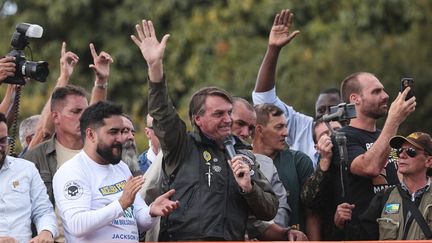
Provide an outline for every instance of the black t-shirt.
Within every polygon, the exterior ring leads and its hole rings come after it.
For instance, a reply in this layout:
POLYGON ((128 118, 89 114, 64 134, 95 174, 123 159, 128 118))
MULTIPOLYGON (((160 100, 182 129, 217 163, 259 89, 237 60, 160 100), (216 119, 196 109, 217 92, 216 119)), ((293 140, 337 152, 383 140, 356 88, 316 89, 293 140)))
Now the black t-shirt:
MULTIPOLYGON (((352 162, 355 158, 364 153, 371 148, 373 144, 378 138, 381 131, 379 130, 371 132, 349 126, 347 126, 340 129, 339 132, 344 132, 346 137, 347 151, 348 154, 347 159, 347 168, 345 188, 345 199, 342 198, 341 173, 339 168, 340 160, 339 150, 334 138, 333 141, 333 157, 331 166, 329 171, 330 175, 331 192, 329 196, 331 195, 329 202, 331 206, 331 215, 327 215, 331 217, 333 216, 336 209, 337 205, 343 202, 347 202, 351 204, 355 204, 355 208, 353 210, 353 219, 355 219, 366 210, 370 202, 376 193, 386 188, 390 185, 394 185, 399 183, 396 171, 396 154, 392 151, 389 156, 389 161, 385 168, 380 175, 375 178, 364 177, 352 174, 349 169, 352 162)), ((379 163, 375 161, 370 161, 370 163, 379 163)), ((355 229, 355 224, 354 227, 346 227, 348 228, 355 229)))

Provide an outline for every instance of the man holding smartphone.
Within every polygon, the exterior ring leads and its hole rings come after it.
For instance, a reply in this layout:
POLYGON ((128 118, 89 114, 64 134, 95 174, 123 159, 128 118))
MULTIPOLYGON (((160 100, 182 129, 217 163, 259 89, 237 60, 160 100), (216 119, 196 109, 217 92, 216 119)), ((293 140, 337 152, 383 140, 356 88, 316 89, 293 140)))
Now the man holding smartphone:
MULTIPOLYGON (((344 102, 356 104, 357 117, 351 120, 349 126, 343 127, 340 131, 346 133, 348 158, 347 165, 348 169, 346 182, 344 185, 346 194, 345 198, 340 198, 341 184, 339 164, 340 158, 338 148, 334 143, 332 161, 329 171, 331 173, 330 188, 333 194, 329 194, 331 210, 334 214, 337 204, 338 209, 334 219, 336 225, 343 226, 339 221, 346 218, 340 216, 347 210, 352 209, 352 218, 355 223, 359 215, 364 212, 376 193, 392 185, 398 184, 399 180, 396 171, 396 155, 392 154, 388 142, 391 137, 395 136, 400 124, 415 110, 416 102, 415 97, 405 100, 410 88, 408 88, 398 95, 389 108, 387 104, 389 95, 384 91, 384 87, 374 74, 365 72, 358 72, 350 75, 342 81, 341 90, 344 102), (376 120, 388 114, 386 121, 382 130, 376 127, 376 120)), ((359 227, 354 223, 349 223, 344 226, 345 236, 351 236, 359 227)), ((328 215, 328 219, 332 219, 334 215, 328 215)), ((334 237, 341 239, 341 234, 334 237)))

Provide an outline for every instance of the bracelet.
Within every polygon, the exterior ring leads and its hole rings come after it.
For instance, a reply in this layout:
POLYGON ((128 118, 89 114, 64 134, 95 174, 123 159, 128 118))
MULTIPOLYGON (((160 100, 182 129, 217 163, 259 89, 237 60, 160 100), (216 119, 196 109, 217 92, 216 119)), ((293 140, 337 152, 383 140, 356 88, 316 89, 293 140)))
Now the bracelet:
POLYGON ((95 80, 94 87, 95 87, 103 89, 106 89, 108 87, 108 83, 106 82, 102 84, 101 83, 97 83, 95 80))

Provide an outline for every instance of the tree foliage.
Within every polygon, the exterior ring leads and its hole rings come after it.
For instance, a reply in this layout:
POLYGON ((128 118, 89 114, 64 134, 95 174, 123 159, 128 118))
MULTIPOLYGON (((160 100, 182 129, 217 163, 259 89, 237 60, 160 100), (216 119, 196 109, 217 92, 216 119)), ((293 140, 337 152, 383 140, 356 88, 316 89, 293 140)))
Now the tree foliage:
MULTIPOLYGON (((268 35, 275 13, 284 8, 291 8, 295 14, 295 28, 302 32, 281 54, 277 74, 277 88, 279 96, 300 111, 312 115, 315 99, 322 88, 337 87, 345 76, 356 71, 369 71, 375 73, 381 80, 390 96, 390 102, 396 97, 399 87, 399 80, 407 75, 416 79, 417 110, 401 127, 401 134, 416 130, 429 131, 427 124, 432 123, 432 117, 428 116, 432 106, 427 102, 432 95, 427 88, 432 76, 431 64, 432 60, 431 35, 432 2, 425 0, 339 0, 304 1, 300 0, 224 0, 220 1, 202 0, 162 0, 156 1, 110 0, 99 1, 81 0, 68 1, 64 0, 0 0, 0 8, 11 3, 17 5, 17 12, 12 15, 0 11, 0 52, 6 54, 10 50, 9 42, 16 24, 23 22, 36 23, 44 27, 44 37, 30 41, 34 59, 49 61, 51 73, 47 84, 33 83, 26 85, 21 109, 21 118, 40 112, 45 101, 48 97, 58 75, 61 42, 66 40, 69 50, 79 54, 80 60, 71 82, 92 89, 94 75, 88 67, 92 60, 88 45, 91 41, 95 44, 97 51, 104 50, 110 53, 114 58, 109 87, 109 99, 123 104, 140 126, 144 124, 143 116, 147 110, 146 65, 138 49, 129 38, 134 32, 134 25, 144 18, 153 20, 159 39, 166 33, 171 34, 165 56, 165 68, 171 96, 177 108, 185 119, 189 97, 198 87, 214 85, 224 88, 236 95, 250 99, 260 63, 265 52, 268 35)), ((139 136, 140 144, 145 140, 139 136)))

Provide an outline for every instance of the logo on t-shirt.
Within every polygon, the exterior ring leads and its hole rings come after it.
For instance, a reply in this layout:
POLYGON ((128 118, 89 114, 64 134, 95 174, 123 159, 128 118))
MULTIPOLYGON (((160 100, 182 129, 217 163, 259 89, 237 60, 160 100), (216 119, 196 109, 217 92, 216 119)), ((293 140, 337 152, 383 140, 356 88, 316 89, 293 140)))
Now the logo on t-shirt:
POLYGON ((66 183, 64 187, 64 195, 67 199, 71 200, 75 200, 81 197, 83 193, 83 189, 81 185, 78 181, 70 181, 66 183))
POLYGON ((123 191, 123 189, 127 182, 126 180, 122 180, 122 181, 115 183, 111 185, 104 186, 98 189, 103 196, 110 195, 123 191))

